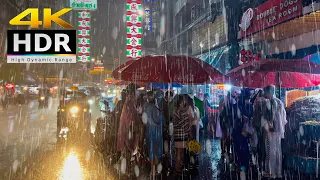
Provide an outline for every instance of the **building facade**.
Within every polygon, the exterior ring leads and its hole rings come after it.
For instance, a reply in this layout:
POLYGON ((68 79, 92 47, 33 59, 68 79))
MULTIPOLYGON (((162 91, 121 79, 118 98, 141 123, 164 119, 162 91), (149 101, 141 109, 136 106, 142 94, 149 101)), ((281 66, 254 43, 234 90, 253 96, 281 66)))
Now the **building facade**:
MULTIPOLYGON (((243 16, 247 15, 249 11, 253 11, 253 18, 247 21, 247 27, 239 29, 238 36, 239 42, 241 49, 252 51, 254 53, 261 52, 264 58, 291 59, 301 59, 311 54, 319 52, 320 19, 319 21, 320 13, 320 1, 300 0, 269 0, 264 3, 247 9, 243 11, 243 16)), ((238 24, 243 24, 241 18, 238 24)))
POLYGON ((166 32, 161 42, 163 53, 172 54, 180 54, 197 57, 207 62, 212 65, 223 73, 236 66, 235 62, 237 58, 238 45, 237 34, 238 28, 237 21, 240 17, 242 9, 238 8, 243 6, 244 2, 240 1, 224 0, 206 0, 202 1, 192 0, 180 0, 174 1, 166 0, 165 5, 167 10, 163 13, 165 17, 166 27, 166 32))

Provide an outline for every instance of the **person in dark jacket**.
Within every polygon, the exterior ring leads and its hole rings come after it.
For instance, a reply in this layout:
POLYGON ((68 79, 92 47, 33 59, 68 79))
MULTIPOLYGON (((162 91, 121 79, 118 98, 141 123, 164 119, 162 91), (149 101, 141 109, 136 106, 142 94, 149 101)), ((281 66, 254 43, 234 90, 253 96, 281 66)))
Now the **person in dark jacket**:
POLYGON ((161 111, 164 118, 163 127, 163 137, 164 149, 165 157, 163 162, 164 166, 164 170, 168 172, 166 173, 170 173, 170 168, 171 170, 170 163, 171 165, 170 161, 172 160, 170 150, 169 152, 169 147, 173 146, 173 144, 174 142, 172 137, 170 137, 169 130, 169 125, 171 121, 172 123, 172 116, 170 113, 170 104, 172 97, 173 99, 173 94, 171 91, 167 91, 165 94, 164 98, 160 101, 159 106, 160 111, 161 111))

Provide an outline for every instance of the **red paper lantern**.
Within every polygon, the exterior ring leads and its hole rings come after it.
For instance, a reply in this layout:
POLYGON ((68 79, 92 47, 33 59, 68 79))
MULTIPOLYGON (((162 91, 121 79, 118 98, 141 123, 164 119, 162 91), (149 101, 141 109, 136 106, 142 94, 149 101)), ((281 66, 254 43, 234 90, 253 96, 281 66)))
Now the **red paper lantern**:
POLYGON ((254 60, 258 61, 260 59, 258 58, 260 57, 256 56, 255 55, 254 60))

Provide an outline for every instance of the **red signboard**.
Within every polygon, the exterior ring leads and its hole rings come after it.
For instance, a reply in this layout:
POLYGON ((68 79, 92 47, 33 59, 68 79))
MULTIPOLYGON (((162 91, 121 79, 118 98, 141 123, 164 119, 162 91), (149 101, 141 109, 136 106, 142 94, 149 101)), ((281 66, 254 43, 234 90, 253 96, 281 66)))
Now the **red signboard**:
POLYGON ((270 0, 253 9, 249 8, 249 9, 245 11, 241 19, 240 26, 241 37, 243 37, 256 32, 260 31, 296 17, 302 15, 302 0, 270 0))

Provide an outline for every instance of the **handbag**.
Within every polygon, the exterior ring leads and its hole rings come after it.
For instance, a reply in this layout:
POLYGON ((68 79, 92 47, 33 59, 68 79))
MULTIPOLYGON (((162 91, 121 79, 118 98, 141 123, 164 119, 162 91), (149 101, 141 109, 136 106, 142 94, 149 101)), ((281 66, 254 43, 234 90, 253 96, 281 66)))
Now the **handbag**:
POLYGON ((267 108, 266 111, 266 117, 265 115, 266 122, 268 126, 268 128, 270 132, 275 132, 275 126, 274 128, 275 123, 274 123, 273 108, 273 104, 274 104, 273 100, 270 100, 270 109, 267 108))

